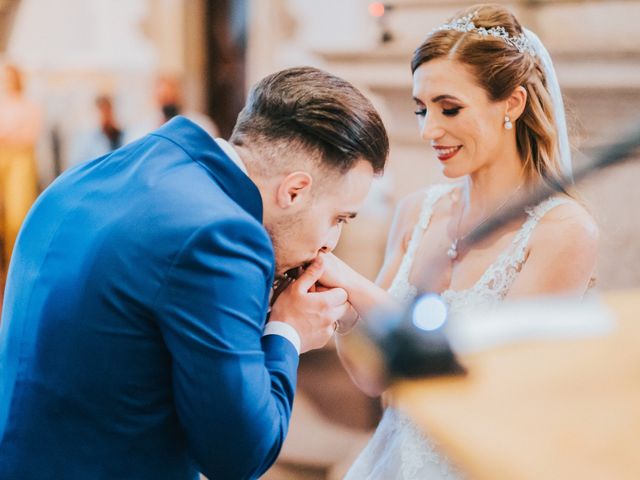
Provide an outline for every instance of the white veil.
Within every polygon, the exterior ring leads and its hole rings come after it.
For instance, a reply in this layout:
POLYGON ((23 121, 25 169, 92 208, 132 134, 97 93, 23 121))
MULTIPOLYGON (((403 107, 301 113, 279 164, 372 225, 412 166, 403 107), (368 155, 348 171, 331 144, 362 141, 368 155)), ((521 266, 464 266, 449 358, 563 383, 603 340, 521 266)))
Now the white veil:
POLYGON ((572 178, 572 161, 563 100, 556 74, 550 55, 536 34, 525 28, 524 30, 525 34, 536 54, 540 58, 545 74, 549 91, 553 105, 554 117, 557 131, 560 160, 560 164, 563 175, 567 178, 572 178))

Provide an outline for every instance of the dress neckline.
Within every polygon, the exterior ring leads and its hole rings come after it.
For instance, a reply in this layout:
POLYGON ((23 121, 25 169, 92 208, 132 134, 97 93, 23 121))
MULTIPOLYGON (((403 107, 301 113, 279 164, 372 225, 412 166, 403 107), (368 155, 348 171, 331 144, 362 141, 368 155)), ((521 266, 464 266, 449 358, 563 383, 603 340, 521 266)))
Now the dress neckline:
MULTIPOLYGON (((517 273, 525 260, 526 249, 530 237, 539 220, 549 211, 560 204, 569 203, 568 199, 561 197, 550 197, 537 205, 526 209, 527 218, 516 232, 508 246, 502 251, 498 255, 486 269, 477 281, 467 288, 458 290, 448 288, 439 293, 444 298, 468 294, 483 288, 489 289, 497 274, 508 269, 515 269, 517 273)), ((425 232, 430 224, 434 208, 442 198, 461 185, 457 183, 434 185, 426 190, 419 217, 413 229, 411 239, 392 284, 390 290, 396 289, 403 284, 406 291, 404 297, 410 298, 418 294, 418 288, 409 281, 411 274, 416 252, 425 232)), ((510 285, 506 285, 507 290, 510 285)))

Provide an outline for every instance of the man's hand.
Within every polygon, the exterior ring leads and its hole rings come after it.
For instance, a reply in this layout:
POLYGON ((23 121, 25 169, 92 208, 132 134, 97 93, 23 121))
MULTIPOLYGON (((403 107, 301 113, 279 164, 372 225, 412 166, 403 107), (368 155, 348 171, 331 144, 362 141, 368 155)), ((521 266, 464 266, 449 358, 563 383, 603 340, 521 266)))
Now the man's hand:
POLYGON ((333 288, 321 291, 316 291, 315 285, 324 272, 323 259, 317 258, 302 274, 298 279, 291 283, 284 292, 282 292, 273 305, 270 317, 272 321, 280 321, 291 325, 298 333, 301 339, 301 353, 323 347, 329 340, 333 334, 339 319, 348 311, 347 294, 343 288, 333 288))

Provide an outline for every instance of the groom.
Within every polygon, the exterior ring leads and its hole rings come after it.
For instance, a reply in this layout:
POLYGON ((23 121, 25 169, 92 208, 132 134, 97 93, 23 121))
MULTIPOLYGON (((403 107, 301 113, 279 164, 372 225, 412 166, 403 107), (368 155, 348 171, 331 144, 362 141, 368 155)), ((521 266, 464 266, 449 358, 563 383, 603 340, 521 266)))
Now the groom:
POLYGON ((316 291, 314 285, 324 271, 320 254, 334 249, 343 224, 355 216, 369 189, 373 175, 383 170, 388 151, 388 140, 380 118, 370 103, 349 83, 315 68, 295 68, 273 74, 256 84, 228 142, 212 138, 190 121, 180 116, 149 135, 106 156, 81 165, 65 173, 42 194, 24 224, 10 268, 0 334, 0 479, 195 479, 198 471, 213 479, 257 478, 274 462, 285 438, 293 401, 299 353, 325 345, 348 304, 344 290, 316 291), (270 290, 275 276, 298 266, 309 266, 275 301, 268 316, 270 290))

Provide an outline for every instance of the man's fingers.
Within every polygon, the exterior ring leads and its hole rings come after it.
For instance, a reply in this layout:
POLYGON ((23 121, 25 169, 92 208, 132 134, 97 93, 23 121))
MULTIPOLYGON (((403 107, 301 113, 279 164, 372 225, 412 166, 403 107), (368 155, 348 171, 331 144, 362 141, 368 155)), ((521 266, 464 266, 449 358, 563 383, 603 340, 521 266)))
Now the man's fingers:
POLYGON ((348 294, 344 289, 340 288, 335 288, 324 291, 320 291, 316 293, 317 298, 320 298, 324 301, 330 306, 335 306, 339 305, 346 304, 348 298, 348 294))
POLYGON ((338 323, 342 318, 346 316, 349 311, 350 306, 351 305, 347 302, 341 304, 333 306, 327 311, 322 322, 322 324, 331 329, 332 331, 336 329, 338 323))
POLYGON ((322 275, 324 270, 322 261, 320 257, 317 257, 305 270, 295 282, 296 288, 298 288, 300 292, 308 292, 315 284, 319 280, 322 275))
POLYGON ((337 320, 339 320, 346 316, 349 311, 350 307, 350 303, 344 303, 334 308, 334 310, 337 320))

